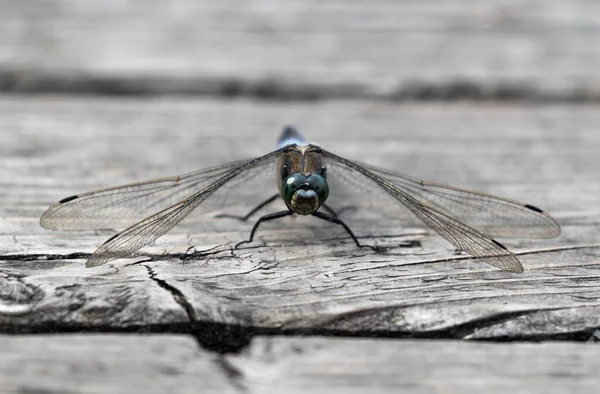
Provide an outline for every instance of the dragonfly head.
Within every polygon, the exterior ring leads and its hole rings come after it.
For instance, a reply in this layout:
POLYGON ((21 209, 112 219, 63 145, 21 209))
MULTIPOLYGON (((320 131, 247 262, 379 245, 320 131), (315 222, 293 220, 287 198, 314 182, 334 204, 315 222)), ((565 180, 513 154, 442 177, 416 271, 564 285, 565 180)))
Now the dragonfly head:
POLYGON ((305 175, 298 173, 294 173, 286 178, 282 183, 280 193, 289 208, 295 213, 302 215, 307 215, 314 212, 324 203, 328 196, 329 190, 327 183, 324 177, 314 174, 305 175))

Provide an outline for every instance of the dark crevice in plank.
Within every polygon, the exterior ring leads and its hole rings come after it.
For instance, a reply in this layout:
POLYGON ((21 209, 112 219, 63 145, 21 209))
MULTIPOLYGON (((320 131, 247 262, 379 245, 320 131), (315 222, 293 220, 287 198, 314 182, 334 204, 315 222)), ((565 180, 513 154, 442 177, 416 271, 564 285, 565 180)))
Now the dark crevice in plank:
MULTIPOLYGON (((127 265, 136 265, 144 263, 154 259, 177 259, 184 261, 194 258, 216 255, 222 252, 232 250, 226 245, 220 245, 206 250, 196 251, 193 247, 189 248, 187 252, 183 253, 165 253, 153 255, 151 254, 137 254, 137 257, 144 258, 146 259, 127 265)), ((93 253, 83 252, 74 252, 76 253, 60 254, 35 253, 29 254, 25 253, 0 255, 0 260, 7 261, 41 261, 67 260, 88 259, 93 253)))
MULTIPOLYGON (((190 322, 190 331, 194 333, 198 332, 197 322, 198 320, 194 308, 181 291, 168 283, 165 280, 158 278, 156 274, 151 267, 145 264, 140 264, 147 269, 149 277, 152 280, 160 287, 164 289, 170 293, 177 304, 179 304, 185 312, 190 322)), ((200 346, 208 348, 200 339, 198 335, 194 335, 200 346)))
POLYGON ((248 347, 253 336, 262 335, 281 335, 286 333, 276 329, 267 329, 241 326, 232 324, 226 324, 209 321, 198 320, 193 324, 181 323, 134 325, 125 327, 103 326, 90 326, 74 324, 64 324, 52 322, 47 322, 36 325, 19 326, 11 325, 0 325, 0 333, 13 335, 36 334, 94 333, 108 334, 121 333, 152 334, 182 334, 193 335, 202 348, 221 354, 237 353, 248 347))
MULTIPOLYGON (((204 349, 222 354, 239 353, 248 347, 255 336, 311 336, 361 338, 418 339, 463 340, 463 334, 482 327, 481 320, 446 329, 419 333, 409 332, 369 331, 352 331, 337 329, 312 328, 308 329, 284 329, 257 327, 218 323, 199 320, 195 324, 196 330, 191 330, 191 324, 159 324, 139 326, 119 327, 63 325, 51 323, 18 327, 14 326, 0 326, 0 333, 17 335, 28 334, 98 333, 183 334, 193 335, 204 349)), ((525 335, 519 337, 484 339, 471 339, 471 341, 496 343, 501 342, 532 342, 555 341, 578 342, 598 342, 600 327, 592 329, 568 333, 545 335, 525 335)), ((485 319, 490 324, 497 324, 508 316, 499 316, 495 318, 485 319)), ((239 371, 223 366, 231 377, 239 376, 239 371)))
POLYGON ((140 264, 147 269, 150 278, 155 282, 162 288, 166 290, 171 293, 175 301, 183 308, 191 322, 193 326, 197 320, 197 317, 194 309, 190 302, 186 299, 185 295, 177 288, 169 284, 164 280, 158 278, 156 274, 151 267, 145 264, 140 264))
MULTIPOLYGON (((282 327, 256 327, 250 322, 246 324, 230 324, 211 321, 198 315, 192 301, 180 290, 172 284, 158 276, 154 269, 146 263, 155 255, 128 265, 144 265, 150 278, 170 294, 186 313, 190 322, 156 325, 123 327, 109 326, 90 326, 44 323, 31 326, 0 326, 0 332, 21 333, 99 332, 147 332, 180 333, 193 335, 202 348, 222 354, 239 352, 249 345, 252 338, 257 335, 307 335, 376 338, 462 339, 493 341, 538 341, 557 340, 582 342, 596 338, 595 333, 600 327, 590 327, 565 333, 512 335, 508 337, 497 337, 483 339, 469 338, 481 330, 499 325, 511 323, 543 311, 539 308, 527 310, 513 311, 489 315, 460 324, 456 324, 440 329, 433 329, 426 331, 408 331, 396 326, 390 326, 395 320, 391 314, 398 310, 398 306, 389 306, 358 311, 331 317, 328 321, 319 323, 308 328, 282 327), (352 329, 366 325, 355 323, 367 321, 378 329, 352 329)), ((14 304, 18 301, 30 303, 33 298, 38 299, 42 297, 38 288, 28 288, 17 276, 8 278, 21 284, 17 287, 23 291, 14 293, 15 285, 10 285, 11 292, 16 294, 18 299, 8 300, 14 304)), ((566 250, 598 247, 597 243, 556 247, 534 250, 539 253, 554 250, 566 250)), ((214 248, 200 252, 173 254, 168 256, 185 260, 195 253, 207 255, 221 253, 222 248, 214 248)), ((88 252, 68 255, 58 255, 44 256, 49 259, 83 259, 90 256, 88 252)), ((32 260, 32 255, 9 255, 10 259, 26 261, 32 260)), ((556 310, 569 308, 551 308, 556 310)), ((526 250, 523 254, 533 252, 526 250)))
POLYGON ((170 292, 174 299, 183 309, 188 317, 190 324, 190 333, 192 333, 201 347, 207 350, 223 353, 239 352, 248 345, 252 334, 242 327, 231 325, 205 321, 200 322, 192 304, 179 289, 158 277, 150 266, 142 264, 147 270, 150 278, 154 281, 162 288, 170 292))
MULTIPOLYGON (((413 332, 365 331, 351 331, 330 329, 304 330, 295 330, 285 331, 278 334, 268 333, 262 332, 255 335, 321 336, 331 337, 370 338, 411 339, 464 340, 462 332, 470 332, 469 328, 481 329, 475 321, 472 325, 463 325, 442 330, 437 330, 418 333, 413 332)), ((545 335, 524 335, 517 337, 499 337, 483 339, 468 339, 470 341, 498 343, 509 342, 536 342, 551 341, 584 342, 598 340, 597 333, 600 327, 593 329, 568 333, 545 335)))
POLYGON ((77 333, 100 333, 104 334, 125 333, 150 334, 192 334, 189 324, 177 323, 157 324, 134 325, 123 327, 93 325, 69 324, 47 321, 39 324, 19 325, 9 325, 11 324, 0 325, 0 333, 12 335, 37 334, 54 334, 77 333))
POLYGON ((248 98, 267 101, 309 101, 333 99, 367 99, 389 101, 455 101, 459 100, 486 101, 527 101, 545 103, 561 102, 570 103, 600 102, 600 91, 591 87, 575 87, 558 91, 547 91, 531 84, 514 81, 484 83, 473 80, 463 79, 440 82, 430 81, 415 81, 401 84, 384 92, 378 92, 367 84, 353 83, 327 84, 300 82, 278 78, 262 78, 253 79, 212 77, 180 78, 173 78, 161 76, 124 76, 120 77, 78 74, 52 74, 30 71, 3 69, 0 73, 0 93, 41 94, 91 95, 106 96, 160 96, 164 95, 205 96, 220 98, 248 98))
MULTIPOLYGON (((149 259, 135 262, 127 265, 138 265, 156 259, 166 260, 169 259, 177 259, 183 262, 200 257, 216 256, 220 253, 225 252, 232 253, 232 248, 225 244, 208 249, 197 251, 193 246, 183 253, 136 254, 137 257, 149 259)), ((25 254, 12 254, 0 255, 0 260, 7 261, 34 261, 45 260, 50 261, 59 260, 88 259, 93 253, 81 252, 64 254, 25 254)), ((578 245, 573 245, 539 248, 517 252, 513 253, 518 256, 581 249, 596 248, 600 247, 600 244, 582 244, 578 245)), ((461 260, 477 260, 477 258, 469 255, 458 255, 449 257, 421 260, 403 264, 405 266, 461 260)), ((420 240, 399 241, 394 247, 403 248, 416 248, 421 247, 422 243, 420 240)), ((387 252, 387 247, 378 246, 374 250, 384 255, 391 256, 404 256, 402 254, 387 252)), ((258 249, 265 246, 263 245, 247 246, 240 250, 258 249)), ((330 238, 324 240, 338 240, 341 238, 330 238)), ((360 239, 373 237, 356 237, 360 239)), ((385 238, 385 236, 378 236, 376 238, 385 238)))
POLYGON ((88 259, 91 255, 91 253, 79 252, 63 254, 14 254, 0 255, 0 260, 7 261, 40 261, 67 260, 84 259, 88 259))
MULTIPOLYGON (((577 245, 571 245, 551 247, 536 248, 512 253, 516 256, 519 256, 548 253, 559 251, 564 251, 582 249, 591 249, 600 247, 600 244, 581 244, 577 245)), ((403 264, 403 266, 411 266, 427 264, 465 260, 477 260, 476 257, 465 254, 459 254, 464 253, 457 249, 456 250, 457 255, 448 257, 437 258, 415 261, 403 264)), ((402 254, 392 253, 386 253, 386 255, 393 256, 402 256, 402 254)), ((413 247, 410 242, 405 245, 401 245, 398 247, 413 247)), ((420 240, 419 243, 414 243, 414 247, 419 247, 420 240)), ((384 253, 385 249, 377 249, 383 253, 384 253)), ((501 246, 506 249, 504 245, 501 246)))
MULTIPOLYGON (((441 329, 418 332, 405 332, 401 330, 396 331, 390 330, 391 337, 431 339, 464 339, 480 330, 514 320, 541 311, 539 310, 523 310, 499 313, 474 319, 464 323, 451 326, 441 329)), ((485 339, 485 341, 499 342, 526 341, 541 341, 559 339, 570 341, 585 341, 590 338, 595 329, 584 332, 555 335, 526 335, 506 337, 496 337, 492 339, 485 339)), ((342 327, 353 321, 360 320, 381 318, 386 315, 386 309, 393 313, 394 309, 385 307, 377 309, 369 310, 346 314, 337 319, 330 321, 327 325, 332 327, 332 331, 341 330, 337 327, 342 327)), ((364 332, 357 331, 357 336, 364 336, 364 332)), ((387 333, 383 332, 381 336, 387 337, 387 333)), ((556 308, 552 310, 558 310, 562 308, 556 308)))

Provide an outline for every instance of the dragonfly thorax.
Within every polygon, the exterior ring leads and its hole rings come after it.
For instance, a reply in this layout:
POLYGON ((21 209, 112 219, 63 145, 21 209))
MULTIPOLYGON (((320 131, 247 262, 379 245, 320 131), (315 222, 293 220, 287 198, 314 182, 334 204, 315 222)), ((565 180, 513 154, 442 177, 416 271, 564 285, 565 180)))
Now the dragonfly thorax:
POLYGON ((290 210, 301 215, 308 215, 314 212, 324 203, 328 196, 329 190, 327 183, 324 177, 314 174, 306 174, 294 173, 286 178, 282 183, 280 193, 281 196, 290 210))

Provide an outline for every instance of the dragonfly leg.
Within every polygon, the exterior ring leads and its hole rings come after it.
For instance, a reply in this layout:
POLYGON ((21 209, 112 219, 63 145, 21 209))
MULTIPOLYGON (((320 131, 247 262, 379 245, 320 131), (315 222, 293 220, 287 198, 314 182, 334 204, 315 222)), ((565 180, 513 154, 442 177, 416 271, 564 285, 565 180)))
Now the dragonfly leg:
POLYGON ((332 216, 337 218, 339 215, 339 213, 338 213, 333 209, 326 204, 322 204, 321 207, 328 212, 332 216))
POLYGON ((242 221, 246 221, 248 219, 258 211, 264 207, 268 205, 274 201, 279 197, 279 194, 276 194, 271 197, 258 205, 245 215, 243 216, 239 215, 223 214, 216 215, 215 217, 220 218, 232 218, 237 219, 242 221))
POLYGON ((325 220, 342 226, 346 231, 352 238, 358 247, 362 247, 358 240, 354 234, 351 230, 342 220, 335 216, 330 215, 317 211, 312 213, 312 216, 314 216, 325 220))
POLYGON ((322 204, 321 207, 328 212, 328 213, 337 218, 343 212, 348 210, 352 210, 356 209, 355 207, 351 206, 340 208, 341 209, 337 212, 326 204, 322 204))
POLYGON ((261 223, 272 220, 295 214, 289 210, 287 211, 281 211, 264 215, 260 217, 254 225, 251 231, 250 236, 248 240, 242 241, 236 244, 234 248, 237 249, 241 245, 247 243, 251 243, 257 230, 261 223))

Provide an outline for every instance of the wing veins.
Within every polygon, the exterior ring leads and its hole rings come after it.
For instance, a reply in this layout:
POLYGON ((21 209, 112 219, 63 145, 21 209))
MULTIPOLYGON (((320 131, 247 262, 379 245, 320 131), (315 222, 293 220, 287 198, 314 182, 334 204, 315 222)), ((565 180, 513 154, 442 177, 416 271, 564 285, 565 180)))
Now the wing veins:
POLYGON ((46 210, 39 221, 42 227, 53 229, 79 229, 108 228, 113 227, 110 222, 122 222, 126 213, 138 217, 142 217, 153 208, 163 205, 178 194, 182 194, 198 185, 223 176, 232 170, 252 160, 243 160, 188 173, 184 175, 169 177, 106 188, 79 194, 75 198, 64 203, 56 203, 46 210), (89 223, 95 220, 106 223, 106 226, 90 226, 89 223), (164 196, 159 195, 166 192, 164 196))
POLYGON ((530 209, 522 202, 485 193, 461 188, 440 183, 427 182, 402 174, 358 162, 354 162, 356 166, 361 166, 368 170, 375 175, 386 180, 398 188, 404 188, 412 194, 416 195, 429 205, 451 217, 457 218, 466 223, 472 222, 472 227, 479 228, 481 232, 489 236, 515 236, 533 238, 551 238, 560 235, 560 227, 554 218, 544 211, 530 209))
POLYGON ((279 149, 266 155, 242 163, 211 183, 203 189, 183 200, 152 215, 127 228, 108 240, 95 251, 87 262, 85 267, 91 267, 101 265, 109 261, 126 256, 157 239, 175 226, 212 194, 236 176, 245 171, 267 163, 267 160, 278 154, 283 149, 279 149))
POLYGON ((322 151, 325 155, 364 175, 380 186, 389 194, 395 198, 430 227, 453 245, 491 265, 504 269, 516 272, 522 272, 522 267, 517 258, 510 251, 482 233, 439 210, 431 207, 419 201, 390 181, 378 175, 356 163, 326 151, 322 151))

